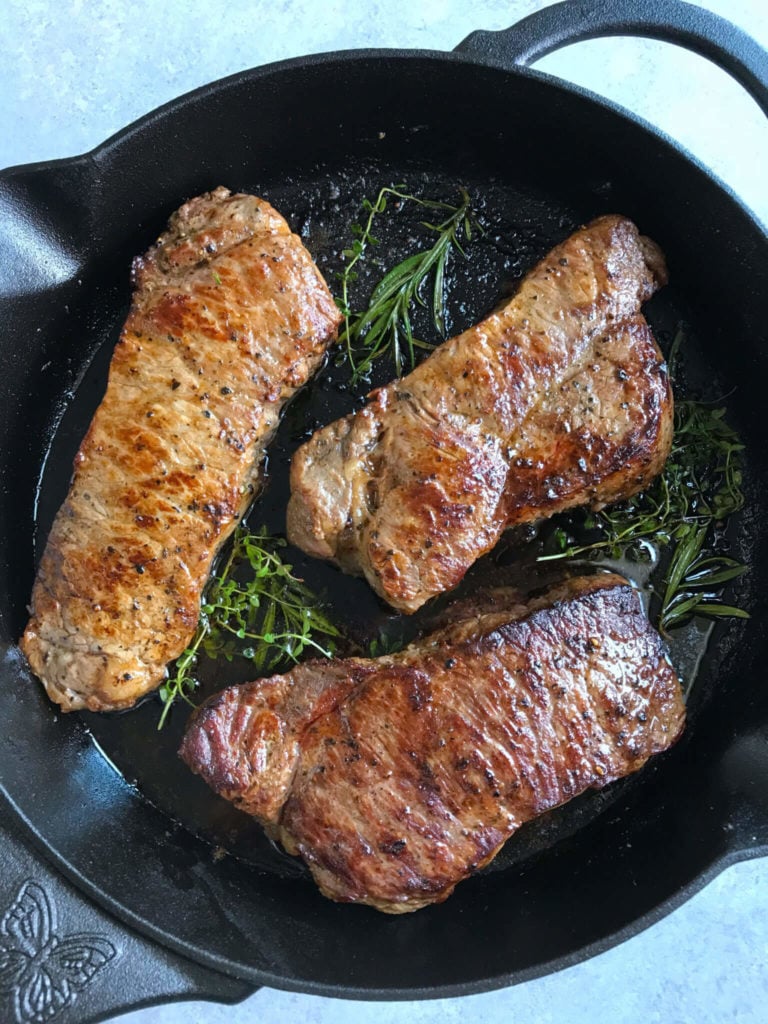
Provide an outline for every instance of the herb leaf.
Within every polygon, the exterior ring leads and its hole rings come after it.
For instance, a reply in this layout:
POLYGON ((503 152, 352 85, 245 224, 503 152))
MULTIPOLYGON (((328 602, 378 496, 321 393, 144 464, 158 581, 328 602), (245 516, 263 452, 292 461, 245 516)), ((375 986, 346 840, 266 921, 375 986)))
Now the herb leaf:
POLYGON ((416 349, 428 349, 432 346, 414 337, 410 313, 415 303, 430 308, 435 326, 441 337, 445 337, 445 272, 448 259, 454 247, 464 254, 461 237, 468 243, 472 237, 470 200, 466 190, 461 189, 461 201, 458 205, 417 197, 402 191, 403 186, 381 188, 375 203, 363 200, 363 208, 368 214, 365 225, 352 225, 353 243, 342 252, 346 262, 343 271, 338 275, 341 285, 341 295, 337 302, 345 318, 339 339, 345 346, 352 372, 351 383, 356 384, 368 376, 375 360, 387 353, 391 353, 398 376, 402 374, 406 359, 412 369, 416 364, 416 349), (374 288, 365 311, 352 312, 349 285, 357 279, 356 266, 370 246, 379 244, 372 231, 375 218, 386 210, 388 196, 402 202, 411 201, 421 206, 447 214, 438 224, 422 220, 421 225, 438 236, 433 245, 409 256, 389 270, 374 288), (429 305, 421 292, 431 276, 432 292, 429 305))
POLYGON ((341 633, 323 611, 315 594, 292 573, 292 566, 283 561, 279 551, 287 542, 270 536, 264 528, 252 533, 239 526, 230 552, 221 569, 209 581, 203 598, 198 626, 189 646, 176 661, 173 673, 160 690, 163 707, 158 726, 163 727, 172 704, 179 699, 194 707, 192 696, 198 685, 195 670, 201 652, 211 658, 223 657, 230 662, 236 657, 246 657, 258 673, 272 672, 286 662, 296 663, 308 649, 330 658, 335 648, 334 641, 341 633), (243 580, 241 569, 246 564, 249 570, 248 578, 243 580))
POLYGON ((694 614, 709 617, 719 617, 730 616, 748 618, 748 612, 723 605, 713 599, 715 595, 711 590, 744 573, 748 568, 725 556, 713 556, 702 558, 700 553, 710 527, 706 525, 691 528, 675 549, 665 578, 666 586, 662 599, 659 623, 662 633, 681 623, 694 614))

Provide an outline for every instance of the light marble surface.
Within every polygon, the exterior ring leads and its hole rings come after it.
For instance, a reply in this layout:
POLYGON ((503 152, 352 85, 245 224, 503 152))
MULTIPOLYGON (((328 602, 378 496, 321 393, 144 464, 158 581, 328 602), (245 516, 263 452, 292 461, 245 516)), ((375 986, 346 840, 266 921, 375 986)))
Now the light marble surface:
MULTIPOLYGON (((382 46, 449 49, 475 28, 502 28, 545 4, 539 0, 294 0, 268 3, 233 0, 224 5, 198 0, 4 0, 0 5, 0 166, 66 156, 89 149, 132 120, 185 91, 241 69, 300 54, 353 47, 382 46)), ((352 1003, 263 989, 236 1009, 196 1003, 147 1009, 120 1017, 120 1024, 236 1024, 303 1019, 314 1024, 346 1024, 364 1015, 369 1024, 467 1021, 590 1024, 609 1020, 613 1024, 716 1024, 728 1020, 756 1024, 768 1022, 768 859, 736 865, 657 926, 595 959, 552 976, 496 993, 427 1003, 352 1003)), ((537 67, 605 94, 665 129, 725 180, 766 224, 768 220, 768 125, 752 100, 721 71, 678 49, 649 41, 613 39, 580 44, 543 59, 537 67)), ((764 0, 707 0, 701 3, 738 23, 768 47, 768 3, 764 0)))

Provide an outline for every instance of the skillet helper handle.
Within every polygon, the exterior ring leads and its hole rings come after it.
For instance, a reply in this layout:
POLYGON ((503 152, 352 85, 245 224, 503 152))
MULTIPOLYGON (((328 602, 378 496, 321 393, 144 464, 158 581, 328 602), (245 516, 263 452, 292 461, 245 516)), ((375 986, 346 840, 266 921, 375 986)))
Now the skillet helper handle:
POLYGON ((579 41, 606 36, 637 36, 656 39, 681 46, 710 60, 740 82, 768 117, 768 52, 740 28, 712 12, 680 0, 565 0, 533 13, 508 29, 499 31, 475 31, 466 38, 454 49, 506 67, 526 67, 553 51, 579 41))
POLYGON ((233 1004, 251 995, 253 987, 192 962, 132 932, 88 900, 43 859, 12 819, 8 806, 0 801, 0 1021, 16 1024, 43 1019, 52 1024, 94 1024, 138 1008, 181 999, 201 999, 233 1004))

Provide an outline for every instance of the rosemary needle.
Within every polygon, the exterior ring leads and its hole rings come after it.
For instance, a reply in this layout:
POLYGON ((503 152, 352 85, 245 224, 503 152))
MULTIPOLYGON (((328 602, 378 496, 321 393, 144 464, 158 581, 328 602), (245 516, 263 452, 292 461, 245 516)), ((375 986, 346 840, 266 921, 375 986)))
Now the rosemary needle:
POLYGON ((665 632, 686 620, 694 614, 712 618, 721 617, 732 617, 749 618, 748 613, 741 609, 723 604, 716 600, 716 593, 722 585, 746 572, 748 567, 724 555, 702 556, 702 549, 709 529, 708 525, 699 525, 690 528, 676 546, 665 579, 666 587, 663 595, 659 623, 661 631, 665 632))

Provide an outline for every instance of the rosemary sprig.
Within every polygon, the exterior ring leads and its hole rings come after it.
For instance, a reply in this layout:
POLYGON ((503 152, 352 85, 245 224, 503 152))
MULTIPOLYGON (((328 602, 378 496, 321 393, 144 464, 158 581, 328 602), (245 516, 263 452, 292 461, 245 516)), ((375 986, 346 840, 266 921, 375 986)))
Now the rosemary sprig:
POLYGON ((749 618, 748 613, 741 609, 719 603, 716 599, 718 590, 725 583, 743 574, 748 567, 725 555, 702 556, 702 549, 709 529, 707 525, 700 525, 690 529, 676 547, 665 579, 666 587, 663 595, 659 624, 663 633, 675 626, 681 624, 694 614, 711 618, 724 617, 749 618))
POLYGON ((175 663, 174 672, 160 690, 163 707, 158 726, 162 728, 173 703, 180 699, 194 707, 192 696, 199 683, 194 674, 201 652, 214 659, 220 656, 231 662, 238 655, 250 661, 258 673, 270 672, 286 661, 296 663, 308 648, 329 658, 334 650, 334 639, 341 634, 320 608, 317 597, 292 572, 292 566, 282 560, 280 550, 287 542, 269 536, 264 527, 252 534, 241 526, 236 532, 232 548, 221 569, 209 581, 201 606, 198 627, 190 644, 175 663), (239 570, 246 564, 249 570, 246 580, 239 570))
POLYGON ((367 217, 364 225, 353 224, 351 230, 355 237, 350 248, 343 250, 346 265, 340 274, 341 296, 337 301, 345 319, 339 337, 345 346, 352 373, 351 380, 353 385, 367 377, 375 360, 387 353, 391 353, 397 374, 401 375, 407 357, 411 369, 415 366, 417 348, 428 349, 432 346, 414 336, 410 313, 415 303, 428 307, 422 292, 425 283, 432 276, 431 314, 440 337, 445 337, 445 274, 448 257, 455 247, 464 255, 463 243, 471 242, 473 234, 469 195, 462 187, 460 205, 417 197, 402 191, 403 186, 381 188, 374 203, 365 198, 362 205, 367 217), (373 233, 374 219, 384 212, 391 197, 402 202, 408 201, 448 215, 437 223, 422 221, 421 225, 438 235, 433 245, 409 256, 388 271, 375 287, 363 312, 352 312, 350 286, 358 277, 357 265, 369 247, 380 243, 373 233))
POLYGON ((725 408, 698 401, 684 400, 676 402, 674 436, 671 452, 663 472, 646 491, 621 504, 584 517, 583 528, 598 531, 599 537, 591 543, 575 544, 560 527, 552 537, 558 551, 539 557, 543 561, 601 553, 617 558, 644 559, 651 545, 663 547, 672 544, 672 554, 665 578, 658 623, 663 632, 686 622, 693 614, 714 617, 748 617, 746 612, 717 602, 718 587, 744 573, 747 567, 719 553, 704 558, 701 553, 713 530, 743 507, 741 456, 743 447, 736 432, 725 422, 725 408))

